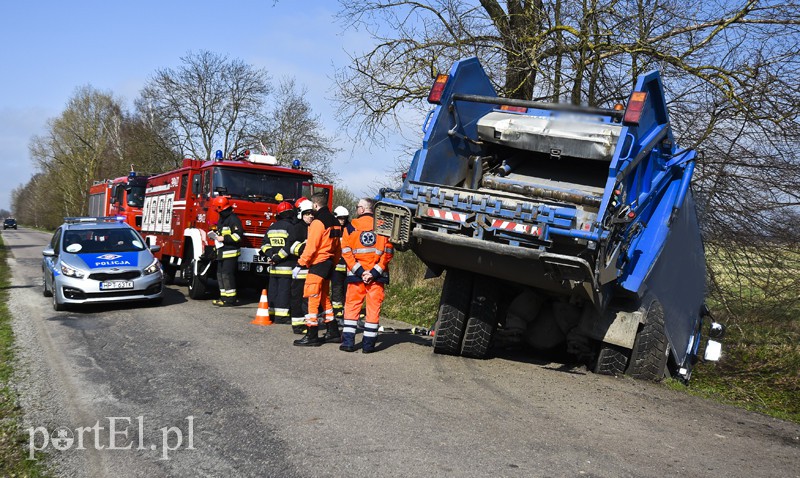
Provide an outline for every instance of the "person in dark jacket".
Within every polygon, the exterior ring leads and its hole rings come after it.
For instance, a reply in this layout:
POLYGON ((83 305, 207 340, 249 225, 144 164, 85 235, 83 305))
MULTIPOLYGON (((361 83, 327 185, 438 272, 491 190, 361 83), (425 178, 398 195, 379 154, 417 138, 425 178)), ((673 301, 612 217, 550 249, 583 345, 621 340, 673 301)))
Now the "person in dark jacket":
POLYGON ((219 220, 217 224, 218 231, 215 236, 217 260, 217 275, 220 292, 220 298, 212 301, 212 304, 223 307, 237 305, 237 295, 235 277, 243 232, 242 222, 234 212, 233 208, 228 198, 224 196, 218 196, 213 199, 212 204, 219 213, 219 220))
MULTIPOLYGON (((338 323, 343 323, 345 299, 346 295, 346 278, 347 268, 343 256, 336 265, 331 281, 331 298, 334 316, 338 323)), ((333 210, 334 215, 339 221, 344 231, 349 226, 349 211, 344 206, 338 206, 333 210)))
POLYGON ((284 201, 276 206, 277 219, 268 229, 264 236, 260 250, 260 254, 269 265, 268 299, 270 319, 275 323, 285 324, 290 322, 290 316, 292 272, 297 263, 297 256, 291 253, 291 245, 295 243, 297 237, 294 208, 291 203, 284 201))

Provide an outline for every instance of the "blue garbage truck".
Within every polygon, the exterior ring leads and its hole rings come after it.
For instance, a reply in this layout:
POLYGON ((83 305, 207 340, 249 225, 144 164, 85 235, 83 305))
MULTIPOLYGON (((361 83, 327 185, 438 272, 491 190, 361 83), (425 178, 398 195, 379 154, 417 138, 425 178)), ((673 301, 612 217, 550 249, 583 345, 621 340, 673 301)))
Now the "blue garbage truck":
MULTIPOLYGON (((382 191, 375 209, 375 232, 388 237, 398 250, 411 250, 427 265, 429 277, 445 274, 433 341, 433 352, 485 359, 495 347, 518 344, 544 351, 565 351, 598 373, 621 374, 656 381, 668 376, 688 380, 699 353, 704 319, 710 315, 705 305, 705 261, 703 244, 690 185, 698 152, 675 145, 659 72, 639 76, 627 104, 607 109, 499 97, 476 57, 457 61, 447 74, 437 76, 427 101, 435 105, 424 121, 422 146, 415 154, 400 189, 382 191)), ((719 359, 722 326, 712 321, 705 353, 707 360, 719 359)))

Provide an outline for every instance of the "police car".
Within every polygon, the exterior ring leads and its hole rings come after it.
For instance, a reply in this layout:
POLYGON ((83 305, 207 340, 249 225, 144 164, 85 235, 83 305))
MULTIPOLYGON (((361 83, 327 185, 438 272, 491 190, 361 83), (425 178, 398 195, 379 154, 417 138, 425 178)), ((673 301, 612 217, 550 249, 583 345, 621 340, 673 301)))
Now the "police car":
MULTIPOLYGON (((53 307, 56 311, 64 310, 68 304, 80 304, 140 300, 162 301, 164 287, 164 276, 160 262, 154 256, 139 233, 127 224, 115 217, 69 218, 55 232, 48 247, 43 250, 43 296, 52 297, 53 307)), ((160 246, 152 246, 154 252, 160 246)))

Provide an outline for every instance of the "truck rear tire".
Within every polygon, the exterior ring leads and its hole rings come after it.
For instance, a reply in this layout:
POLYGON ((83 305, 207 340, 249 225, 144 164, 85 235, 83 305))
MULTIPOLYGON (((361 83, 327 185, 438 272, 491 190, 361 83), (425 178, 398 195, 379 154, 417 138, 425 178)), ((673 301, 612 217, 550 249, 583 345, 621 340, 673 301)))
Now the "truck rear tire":
POLYGON ((188 286, 188 295, 191 299, 196 300, 203 298, 206 293, 206 284, 194 271, 199 268, 199 266, 196 259, 192 259, 187 269, 188 275, 186 278, 188 286))
POLYGON ((595 364, 593 369, 594 373, 608 375, 618 376, 624 374, 626 370, 630 356, 630 350, 616 345, 602 343, 599 351, 597 355, 595 364))
POLYGON ((442 290, 433 344, 434 353, 454 355, 458 355, 461 351, 461 345, 466 323, 472 289, 472 274, 458 269, 448 269, 442 290))
POLYGON ((488 353, 497 324, 497 286, 495 281, 483 276, 475 275, 474 280, 473 292, 461 350, 463 356, 480 359, 486 358, 488 353))
POLYGON ((650 299, 642 305, 644 314, 642 325, 637 333, 631 354, 631 358, 627 373, 637 379, 660 382, 667 374, 668 342, 665 329, 663 308, 657 299, 650 299))

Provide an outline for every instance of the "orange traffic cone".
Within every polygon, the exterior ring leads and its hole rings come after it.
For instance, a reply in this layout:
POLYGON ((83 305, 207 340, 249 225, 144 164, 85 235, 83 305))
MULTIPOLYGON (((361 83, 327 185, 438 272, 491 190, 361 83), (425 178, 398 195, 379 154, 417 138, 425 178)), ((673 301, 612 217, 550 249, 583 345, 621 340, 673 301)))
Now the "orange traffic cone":
POLYGON ((273 323, 270 318, 269 313, 269 308, 267 296, 267 291, 265 288, 262 292, 260 300, 258 306, 257 313, 255 319, 250 323, 256 325, 266 325, 264 326, 272 325, 273 323))

